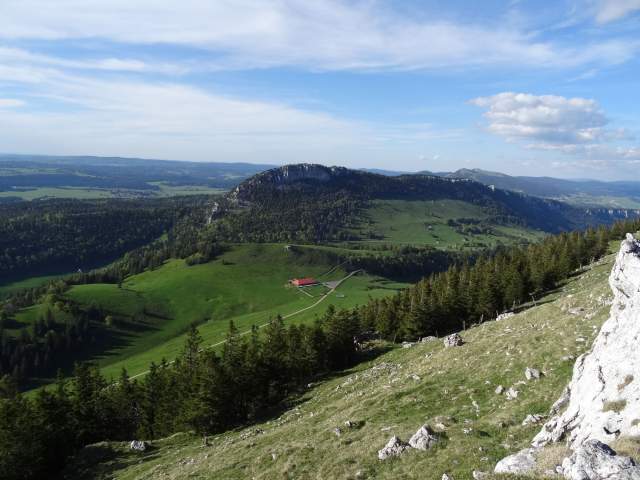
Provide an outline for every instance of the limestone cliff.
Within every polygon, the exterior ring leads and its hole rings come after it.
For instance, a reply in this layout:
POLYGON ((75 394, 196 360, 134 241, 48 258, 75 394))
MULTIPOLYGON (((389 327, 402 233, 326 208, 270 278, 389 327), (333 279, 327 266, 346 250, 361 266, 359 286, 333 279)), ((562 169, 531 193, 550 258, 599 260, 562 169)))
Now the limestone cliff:
POLYGON ((556 411, 566 405, 564 412, 553 417, 533 440, 533 446, 540 446, 566 438, 570 447, 574 448, 592 438, 608 444, 620 436, 640 436, 640 243, 629 234, 622 244, 610 276, 609 282, 614 294, 614 299, 609 318, 602 327, 590 352, 578 358, 574 367, 573 377, 563 396, 556 404, 556 411))
POLYGON ((561 397, 552 407, 552 417, 534 438, 531 447, 503 459, 495 467, 495 473, 530 474, 535 473, 538 456, 542 448, 551 443, 565 441, 572 452, 566 459, 551 472, 572 480, 640 480, 640 467, 630 458, 617 455, 608 445, 620 437, 640 437, 640 243, 629 234, 622 244, 609 278, 609 283, 614 294, 609 318, 603 325, 590 351, 576 359, 572 379, 561 397))

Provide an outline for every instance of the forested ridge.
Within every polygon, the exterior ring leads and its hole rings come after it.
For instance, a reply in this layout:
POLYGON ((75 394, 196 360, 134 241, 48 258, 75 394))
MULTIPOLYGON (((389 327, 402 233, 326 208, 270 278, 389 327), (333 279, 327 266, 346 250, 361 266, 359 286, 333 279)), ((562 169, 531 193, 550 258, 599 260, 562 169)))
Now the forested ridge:
POLYGON ((410 288, 390 298, 372 301, 357 309, 337 311, 331 309, 312 326, 284 326, 281 318, 275 318, 261 335, 255 329, 250 337, 244 337, 231 325, 223 352, 201 351, 198 330, 192 329, 181 356, 172 364, 151 365, 149 374, 140 380, 131 381, 124 371, 118 383, 109 386, 95 368, 80 364, 71 383, 60 382, 54 390, 40 392, 34 399, 20 395, 11 376, 4 376, 0 390, 0 467, 8 479, 37 478, 62 467, 67 457, 84 444, 104 440, 153 439, 186 429, 193 429, 205 436, 266 416, 279 404, 289 398, 306 382, 330 371, 343 368, 358 360, 360 354, 354 339, 363 334, 394 340, 413 339, 436 333, 440 335, 491 319, 504 310, 513 308, 563 281, 577 269, 606 253, 608 242, 640 227, 640 221, 626 221, 610 227, 553 236, 536 245, 509 248, 480 257, 474 264, 452 266, 447 272, 429 276, 410 288))
POLYGON ((81 269, 86 270, 114 260, 126 252, 153 241, 182 221, 182 228, 187 228, 183 219, 199 215, 201 226, 208 197, 179 197, 157 200, 53 200, 16 203, 0 206, 0 279, 5 280, 14 277, 23 277, 29 274, 58 273, 81 269))
POLYGON ((372 200, 458 200, 482 207, 489 218, 485 221, 500 225, 520 226, 555 233, 562 231, 585 228, 589 225, 608 223, 625 216, 626 212, 578 209, 560 202, 492 188, 470 180, 450 179, 425 175, 408 175, 391 177, 339 167, 299 164, 269 170, 244 181, 216 206, 213 225, 217 238, 224 241, 281 242, 296 242, 319 243, 328 241, 361 240, 352 230, 367 221, 363 213, 372 200))

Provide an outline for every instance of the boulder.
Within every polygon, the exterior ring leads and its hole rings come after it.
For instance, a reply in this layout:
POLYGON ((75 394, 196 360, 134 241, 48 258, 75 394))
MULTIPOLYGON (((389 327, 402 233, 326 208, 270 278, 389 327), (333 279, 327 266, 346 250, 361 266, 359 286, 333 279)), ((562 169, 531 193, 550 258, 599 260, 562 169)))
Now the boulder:
POLYGON ((410 446, 416 449, 423 450, 427 450, 429 449, 438 442, 438 438, 430 427, 430 426, 425 424, 410 438, 409 443, 410 446))
POLYGON ((130 444, 130 450, 138 451, 142 452, 146 451, 149 446, 149 444, 145 441, 133 440, 130 444))
POLYGON ((597 440, 593 439, 586 441, 574 451, 570 457, 564 459, 562 466, 562 471, 565 477, 570 480, 640 480, 640 469, 631 458, 617 455, 615 451, 605 444, 597 440))
POLYGON ((543 415, 537 414, 528 414, 525 418, 522 423, 522 426, 526 426, 541 423, 539 422, 543 419, 543 415))
POLYGON ((507 400, 513 400, 517 398, 519 393, 520 392, 512 387, 510 387, 506 392, 506 396, 507 400))
POLYGON ((453 480, 453 478, 447 474, 445 472, 442 476, 441 480, 453 480))
POLYGON ((385 460, 392 457, 400 455, 411 446, 401 440, 397 436, 393 436, 386 445, 382 449, 378 451, 378 458, 381 460, 385 460))
POLYGON ((432 341, 437 340, 437 337, 433 336, 425 336, 427 337, 423 337, 420 339, 420 343, 427 343, 432 341))
POLYGON ((484 480, 489 478, 489 474, 488 473, 475 470, 473 470, 472 473, 472 478, 475 480, 484 480))
POLYGON ((445 337, 444 341, 444 345, 446 348, 460 346, 464 343, 461 336, 459 334, 455 333, 445 337))
POLYGON ((640 407, 640 377, 634 378, 640 371, 640 350, 637 345, 640 333, 640 244, 632 235, 628 235, 622 243, 609 279, 609 283, 614 295, 609 318, 603 325, 590 351, 576 360, 571 381, 560 400, 554 406, 554 415, 545 425, 533 441, 533 446, 540 446, 566 438, 571 449, 575 450, 587 440, 595 439, 608 444, 620 436, 635 437, 640 435, 640 424, 636 421, 640 407))
POLYGON ((536 463, 536 454, 537 450, 533 448, 526 448, 499 461, 494 470, 495 473, 508 474, 515 474, 522 475, 531 473, 536 463))
POLYGON ((497 316, 495 320, 498 321, 509 319, 515 315, 513 312, 506 312, 497 316))
POLYGON ((504 391, 504 387, 502 385, 498 385, 495 390, 495 393, 499 395, 503 393, 504 391))
POLYGON ((531 380, 535 379, 536 380, 540 378, 541 377, 541 373, 538 369, 527 367, 525 370, 525 376, 527 380, 531 380))

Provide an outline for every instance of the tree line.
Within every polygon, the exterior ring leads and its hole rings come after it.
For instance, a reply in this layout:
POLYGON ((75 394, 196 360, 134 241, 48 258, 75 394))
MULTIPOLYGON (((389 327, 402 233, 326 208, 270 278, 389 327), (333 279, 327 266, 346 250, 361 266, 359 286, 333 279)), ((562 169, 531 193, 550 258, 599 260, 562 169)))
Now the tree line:
POLYGON ((616 223, 611 227, 601 227, 580 232, 564 233, 546 238, 539 243, 526 246, 504 247, 480 256, 473 262, 467 260, 455 264, 443 272, 429 275, 411 287, 389 297, 373 299, 364 305, 355 309, 354 314, 358 317, 360 330, 378 333, 381 337, 391 340, 415 340, 422 336, 447 334, 495 318, 501 313, 513 309, 526 302, 535 301, 541 294, 554 288, 578 269, 598 259, 607 252, 609 241, 621 237, 628 231, 637 231, 640 227, 640 219, 616 223))
POLYGON ((185 225, 188 219, 198 215, 203 219, 208 197, 178 197, 158 200, 123 200, 119 199, 97 200, 52 200, 14 203, 0 206, 0 276, 3 280, 37 274, 87 270, 114 260, 124 253, 153 241, 170 230, 180 221, 185 225))
POLYGON ((285 326, 278 316, 260 333, 254 328, 250 336, 242 336, 231 323, 223 350, 219 353, 204 348, 195 326, 189 332, 182 354, 172 363, 151 364, 148 374, 139 380, 131 380, 124 370, 116 383, 109 383, 96 368, 86 364, 78 364, 71 382, 59 380, 55 388, 40 391, 32 398, 19 394, 10 376, 5 376, 0 382, 0 470, 5 480, 45 478, 60 471, 72 454, 84 445, 104 440, 155 439, 178 431, 193 430, 204 436, 223 431, 258 419, 270 414, 277 405, 319 375, 351 365, 358 355, 353 342, 357 324, 351 313, 331 311, 312 326, 285 326))

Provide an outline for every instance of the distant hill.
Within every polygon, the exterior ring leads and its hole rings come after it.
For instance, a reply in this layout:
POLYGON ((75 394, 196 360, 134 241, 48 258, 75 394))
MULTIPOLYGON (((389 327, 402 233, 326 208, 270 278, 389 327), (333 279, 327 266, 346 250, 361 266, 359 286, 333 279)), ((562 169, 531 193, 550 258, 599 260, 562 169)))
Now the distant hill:
POLYGON ((164 196, 197 193, 211 193, 212 189, 229 189, 250 176, 274 166, 243 163, 219 163, 172 161, 113 157, 73 156, 0 155, 0 201, 50 197, 86 198, 164 196))
MULTIPOLYGON (((409 175, 389 176, 344 168, 307 164, 295 164, 281 167, 262 172, 244 181, 229 193, 225 201, 215 205, 212 220, 219 219, 224 226, 219 233, 255 241, 302 241, 353 240, 362 239, 363 225, 373 221, 369 214, 372 208, 396 202, 454 201, 482 209, 482 220, 485 224, 517 226, 549 232, 556 232, 609 222, 630 215, 637 215, 636 211, 621 209, 590 209, 574 207, 555 200, 544 199, 493 187, 466 178, 452 178, 429 175, 409 175)), ((472 218, 459 217, 448 222, 452 227, 458 224, 478 224, 481 218, 473 214, 472 218)), ((423 231, 430 225, 422 225, 423 231)))
POLYGON ((636 201, 640 201, 640 181, 621 181, 607 182, 592 180, 570 180, 548 177, 510 176, 502 173, 487 171, 479 169, 461 169, 453 172, 439 174, 446 178, 456 178, 473 180, 488 185, 493 185, 497 188, 521 192, 530 195, 542 197, 571 200, 575 203, 602 205, 608 203, 601 197, 627 197, 636 201))

